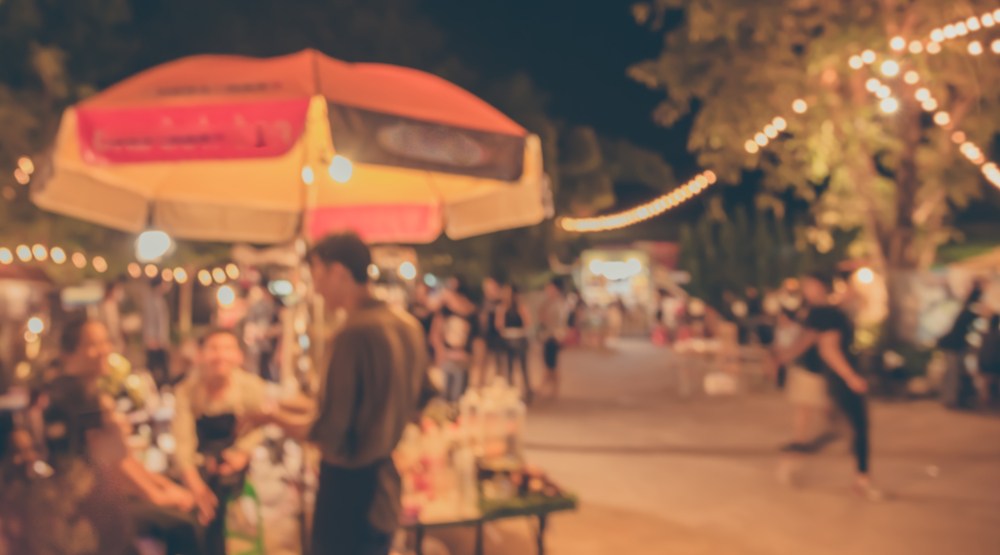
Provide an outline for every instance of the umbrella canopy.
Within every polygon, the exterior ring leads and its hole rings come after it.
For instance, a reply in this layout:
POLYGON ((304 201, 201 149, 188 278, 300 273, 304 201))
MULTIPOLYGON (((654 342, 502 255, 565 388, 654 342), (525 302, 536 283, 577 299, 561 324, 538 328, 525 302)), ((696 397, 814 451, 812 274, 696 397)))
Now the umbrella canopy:
POLYGON ((303 231, 314 237, 334 230, 353 229, 370 242, 416 243, 434 241, 443 231, 456 238, 540 223, 548 213, 539 139, 480 99, 444 79, 419 71, 390 65, 345 63, 308 50, 271 60, 229 56, 196 56, 161 65, 135 76, 65 111, 57 137, 50 175, 36 182, 32 198, 41 208, 135 233, 152 226, 184 239, 263 243, 285 242, 303 231))

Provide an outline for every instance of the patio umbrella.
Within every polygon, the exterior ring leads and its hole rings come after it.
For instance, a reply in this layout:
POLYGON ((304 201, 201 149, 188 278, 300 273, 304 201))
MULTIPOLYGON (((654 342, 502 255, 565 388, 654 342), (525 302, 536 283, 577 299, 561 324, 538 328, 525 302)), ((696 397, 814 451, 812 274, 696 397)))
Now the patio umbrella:
POLYGON ((35 182, 32 199, 44 209, 133 233, 155 227, 183 239, 259 243, 283 243, 304 232, 313 237, 335 230, 353 229, 370 242, 415 243, 431 242, 443 233, 458 238, 539 223, 549 214, 539 139, 480 99, 444 79, 416 70, 390 65, 345 63, 308 50, 282 57, 263 59, 229 56, 193 56, 158 66, 124 81, 65 111, 57 137, 49 175, 35 182))

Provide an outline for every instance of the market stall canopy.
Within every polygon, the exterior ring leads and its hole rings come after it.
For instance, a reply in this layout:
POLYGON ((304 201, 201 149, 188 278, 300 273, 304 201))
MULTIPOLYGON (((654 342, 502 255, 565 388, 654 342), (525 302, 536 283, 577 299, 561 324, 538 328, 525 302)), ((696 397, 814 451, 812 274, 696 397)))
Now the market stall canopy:
POLYGON ((373 243, 418 243, 434 241, 443 231, 453 239, 535 224, 552 215, 538 138, 474 95, 439 77, 412 69, 388 65, 346 63, 310 50, 268 60, 231 56, 194 56, 146 70, 64 112, 47 178, 36 179, 32 199, 44 209, 134 233, 152 226, 184 239, 260 243, 284 243, 303 231, 312 237, 351 228, 373 243))

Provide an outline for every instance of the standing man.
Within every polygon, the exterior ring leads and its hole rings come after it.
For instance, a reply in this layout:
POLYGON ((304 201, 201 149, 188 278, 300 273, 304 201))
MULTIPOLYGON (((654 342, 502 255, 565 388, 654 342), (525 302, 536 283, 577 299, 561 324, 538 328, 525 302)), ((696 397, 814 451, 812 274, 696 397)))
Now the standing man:
POLYGON ((169 352, 170 344, 170 315, 166 296, 170 289, 170 284, 166 282, 158 275, 150 280, 149 285, 143 308, 143 337, 146 350, 146 364, 147 368, 153 376, 158 388, 168 383, 170 378, 169 352))
POLYGON ((418 413, 423 395, 427 390, 428 357, 423 330, 415 318, 372 297, 367 270, 372 261, 369 249, 355 233, 330 235, 314 246, 309 255, 314 283, 328 310, 343 309, 347 314, 345 323, 332 342, 330 360, 320 393, 316 418, 279 411, 269 415, 268 420, 278 424, 294 436, 308 438, 319 447, 322 457, 312 536, 312 553, 319 555, 388 555, 393 535, 399 524, 401 482, 391 457, 405 427, 418 413))
POLYGON ((261 378, 243 370, 244 354, 240 342, 234 332, 220 328, 209 331, 199 341, 199 368, 177 386, 175 412, 172 429, 176 442, 176 463, 185 484, 194 493, 201 521, 206 524, 206 542, 210 555, 225 555, 226 535, 225 522, 227 503, 241 494, 253 450, 263 441, 263 431, 259 429, 242 429, 237 426, 238 420, 263 412, 267 399, 265 383, 261 378))
POLYGON ((794 361, 810 371, 825 377, 830 398, 847 419, 853 431, 853 451, 856 466, 855 489, 858 494, 871 500, 879 500, 883 495, 872 486, 869 476, 869 420, 866 394, 868 390, 868 383, 855 369, 854 357, 851 350, 854 340, 854 326, 850 319, 832 300, 833 280, 823 274, 814 274, 802 279, 802 293, 810 308, 804 326, 804 332, 795 347, 777 357, 778 364, 787 364, 794 361))
POLYGON ((543 346, 543 356, 546 373, 544 383, 549 395, 554 398, 558 396, 559 384, 559 377, 558 372, 561 343, 564 336, 566 323, 565 312, 565 302, 562 283, 557 279, 553 279, 545 287, 543 300, 539 310, 539 336, 543 346))

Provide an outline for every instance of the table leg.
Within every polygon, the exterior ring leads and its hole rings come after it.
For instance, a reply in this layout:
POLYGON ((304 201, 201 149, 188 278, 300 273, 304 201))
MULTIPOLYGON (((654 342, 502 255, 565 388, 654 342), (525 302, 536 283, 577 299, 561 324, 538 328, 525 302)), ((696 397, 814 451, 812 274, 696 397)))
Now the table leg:
POLYGON ((475 555, 484 555, 484 531, 483 529, 484 525, 482 521, 478 521, 476 525, 475 540, 475 555))
POLYGON ((537 551, 538 555, 545 555, 545 537, 547 521, 547 514, 543 514, 538 515, 539 524, 537 536, 537 551))
POLYGON ((419 525, 415 527, 415 555, 423 555, 424 528, 419 525))

